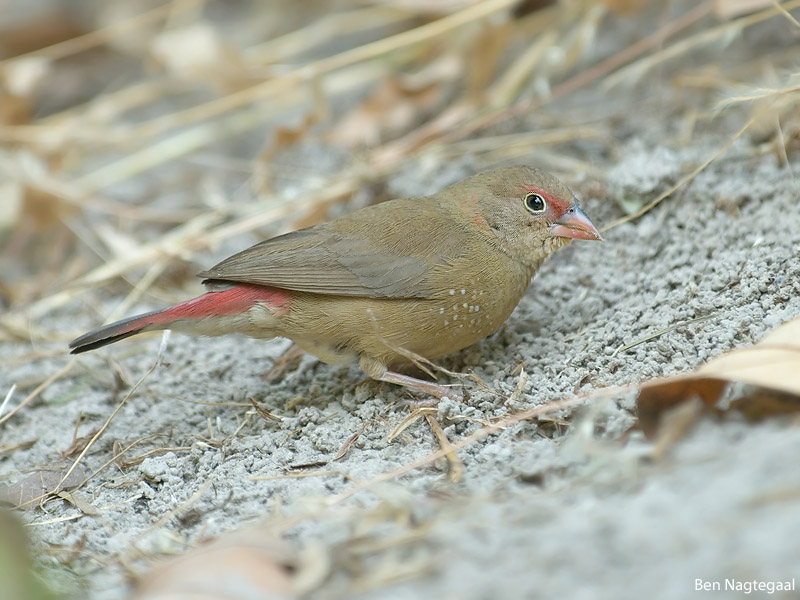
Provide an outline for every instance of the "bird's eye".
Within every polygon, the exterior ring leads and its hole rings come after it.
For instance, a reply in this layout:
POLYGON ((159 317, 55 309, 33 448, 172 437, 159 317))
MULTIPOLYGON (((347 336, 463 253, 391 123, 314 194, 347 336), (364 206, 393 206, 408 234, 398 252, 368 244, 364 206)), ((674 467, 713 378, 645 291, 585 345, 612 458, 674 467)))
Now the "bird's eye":
POLYGON ((541 213, 546 210, 546 203, 542 196, 538 194, 534 193, 529 193, 525 196, 524 201, 526 209, 535 214, 541 213))

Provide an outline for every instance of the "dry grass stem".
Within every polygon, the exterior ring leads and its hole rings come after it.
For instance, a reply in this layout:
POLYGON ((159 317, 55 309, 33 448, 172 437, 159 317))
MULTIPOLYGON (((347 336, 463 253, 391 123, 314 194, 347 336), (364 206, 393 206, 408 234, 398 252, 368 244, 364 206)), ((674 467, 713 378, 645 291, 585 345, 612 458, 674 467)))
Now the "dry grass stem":
POLYGON ((379 58, 387 54, 428 42, 449 33, 454 30, 512 6, 517 0, 486 0, 427 24, 318 60, 291 73, 233 93, 212 102, 199 105, 181 112, 154 119, 133 129, 129 134, 133 138, 142 140, 160 135, 167 131, 214 118, 222 114, 285 92, 298 85, 340 69, 379 58))
MULTIPOLYGON (((513 414, 479 430, 451 444, 453 452, 466 447, 490 435, 504 430, 512 424, 560 411, 574 408, 594 399, 609 397, 629 392, 638 388, 634 385, 605 388, 588 393, 555 401, 513 414)), ((339 503, 361 491, 370 489, 377 484, 395 479, 405 474, 432 463, 446 456, 450 450, 441 449, 424 457, 395 469, 381 474, 363 482, 358 483, 349 489, 333 496, 325 502, 329 507, 339 503)))
POLYGON ((514 390, 510 396, 505 400, 505 404, 512 407, 521 397, 524 392, 528 380, 528 376, 522 365, 520 365, 517 383, 514 390))
POLYGON ((389 434, 387 437, 387 442, 391 442, 396 438, 411 425, 426 415, 432 415, 437 413, 437 409, 432 407, 418 407, 401 420, 401 421, 389 434))
POLYGON ((713 162, 727 151, 733 144, 738 139, 764 114, 771 108, 771 104, 767 104, 754 114, 750 118, 745 125, 711 156, 699 166, 682 178, 674 185, 638 210, 634 213, 620 218, 601 228, 600 231, 605 232, 625 223, 635 220, 647 213, 675 192, 690 182, 713 162))
POLYGON ((657 338, 665 334, 689 325, 706 321, 721 315, 721 311, 708 315, 688 320, 668 326, 628 344, 621 345, 615 349, 611 355, 612 358, 621 352, 624 352, 642 344, 657 338))
POLYGON ((312 477, 335 476, 346 476, 343 472, 330 470, 319 470, 313 471, 295 472, 270 476, 252 476, 247 479, 251 481, 266 481, 288 479, 294 479, 312 477))
POLYGON ((608 58, 580 72, 552 88, 551 92, 544 98, 537 97, 521 99, 511 106, 481 113, 443 137, 443 141, 451 141, 462 138, 520 114, 538 109, 591 83, 629 63, 633 58, 661 45, 668 39, 705 17, 710 9, 708 2, 704 2, 662 29, 625 48, 608 58))
POLYGON ((64 483, 69 476, 81 463, 83 459, 97 440, 105 433, 114 418, 138 389, 145 380, 155 369, 160 364, 162 357, 160 353, 151 366, 134 385, 118 404, 112 412, 106 419, 103 424, 87 443, 70 467, 63 476, 60 485, 64 483))
POLYGON ((2 404, 0 404, 0 418, 3 414, 7 406, 17 389, 17 385, 13 383, 3 400, 2 404))
POLYGON ((77 359, 72 359, 61 369, 47 378, 31 392, 15 407, 5 415, 0 418, 0 425, 12 418, 18 412, 38 396, 42 391, 46 389, 56 381, 68 374, 77 363, 77 359))
POLYGON ((178 12, 187 10, 205 2, 205 0, 173 0, 137 16, 118 21, 104 28, 25 54, 0 61, 0 65, 25 58, 37 57, 56 60, 95 48, 121 36, 131 34, 136 30, 163 20, 174 15, 178 12))
POLYGON ((425 417, 441 448, 445 453, 449 466, 448 473, 448 477, 452 483, 456 483, 460 482, 463 476, 464 470, 464 466, 447 437, 444 431, 434 415, 426 412, 425 417))
MULTIPOLYGON (((751 26, 776 16, 782 13, 780 9, 769 8, 764 10, 706 30, 679 41, 651 55, 633 63, 621 69, 603 81, 604 87, 609 88, 619 84, 626 80, 640 80, 642 75, 652 70, 658 65, 687 53, 701 46, 723 41, 751 26)), ((800 0, 793 0, 782 5, 783 10, 790 10, 800 6, 800 0)), ((710 6, 704 2, 705 7, 710 6)))

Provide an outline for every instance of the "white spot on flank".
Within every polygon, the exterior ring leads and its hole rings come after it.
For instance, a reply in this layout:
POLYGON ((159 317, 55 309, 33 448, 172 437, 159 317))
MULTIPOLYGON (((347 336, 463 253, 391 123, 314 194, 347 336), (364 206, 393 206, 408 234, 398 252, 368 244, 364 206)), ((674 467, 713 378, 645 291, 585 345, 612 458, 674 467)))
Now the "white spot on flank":
POLYGON ((480 310, 480 306, 478 305, 476 305, 475 308, 475 312, 478 312, 480 310))
POLYGON ((453 318, 454 321, 458 319, 458 315, 455 315, 453 318))
POLYGON ((439 312, 441 313, 439 314, 444 314, 445 310, 445 308, 443 307, 441 307, 439 312))
POLYGON ((466 292, 466 290, 464 289, 462 289, 460 290, 462 295, 464 295, 466 292))
POLYGON ((453 289, 452 288, 449 292, 450 296, 455 295, 455 290, 453 289))
POLYGON ((468 306, 468 305, 466 302, 462 304, 463 308, 467 308, 468 306))
POLYGON ((449 325, 449 321, 445 319, 444 321, 444 325, 446 326, 449 325))

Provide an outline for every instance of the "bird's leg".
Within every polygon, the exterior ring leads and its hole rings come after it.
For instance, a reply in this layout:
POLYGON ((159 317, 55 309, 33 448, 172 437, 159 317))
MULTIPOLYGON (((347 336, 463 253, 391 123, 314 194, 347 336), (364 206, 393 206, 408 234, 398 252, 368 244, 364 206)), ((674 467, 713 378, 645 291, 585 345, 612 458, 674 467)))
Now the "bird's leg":
POLYGON ((447 386, 401 374, 388 370, 387 367, 376 360, 362 356, 359 362, 360 367, 367 375, 376 380, 395 384, 430 395, 440 400, 446 397, 458 401, 464 400, 462 392, 447 386))
POLYGON ((446 397, 458 401, 463 400, 463 393, 453 388, 387 370, 386 370, 382 376, 374 378, 380 381, 396 384, 434 396, 437 400, 441 400, 446 397))

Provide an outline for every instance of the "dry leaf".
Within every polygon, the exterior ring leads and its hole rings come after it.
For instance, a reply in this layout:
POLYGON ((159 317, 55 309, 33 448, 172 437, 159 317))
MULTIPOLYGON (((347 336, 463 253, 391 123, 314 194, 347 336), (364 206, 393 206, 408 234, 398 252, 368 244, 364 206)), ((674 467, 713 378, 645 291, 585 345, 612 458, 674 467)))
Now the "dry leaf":
POLYGON ((650 457, 656 461, 662 459, 672 447, 692 430, 705 407, 697 397, 692 397, 686 402, 679 404, 665 412, 661 418, 657 433, 653 442, 653 449, 650 457))
POLYGON ((2 495, 4 500, 19 508, 32 509, 39 505, 48 495, 75 488, 82 484, 86 478, 84 471, 78 466, 62 481, 65 475, 72 465, 68 464, 39 470, 29 474, 21 480, 9 486, 2 495))
POLYGON ((771 417, 800 411, 800 397, 793 395, 780 393, 768 390, 757 389, 747 396, 731 402, 730 408, 742 413, 748 419, 755 421, 771 417))
POLYGON ((781 325, 752 347, 734 350, 716 358, 689 374, 647 383, 642 386, 637 402, 640 424, 647 437, 655 435, 662 414, 667 410, 692 398, 700 398, 706 406, 715 406, 728 382, 738 382, 755 386, 771 393, 760 393, 733 404, 733 408, 741 409, 746 406, 746 413, 753 418, 775 413, 778 406, 781 413, 794 412, 800 409, 800 317, 781 325), (775 397, 785 399, 776 405, 775 397), (795 402, 787 402, 786 397, 795 398, 795 402))
POLYGON ((258 598, 287 599, 296 597, 290 570, 294 565, 295 557, 286 545, 262 529, 252 528, 225 535, 213 542, 194 549, 182 556, 154 568, 139 581, 131 600, 150 600, 170 598, 189 598, 223 600, 233 600, 239 598, 258 598))

